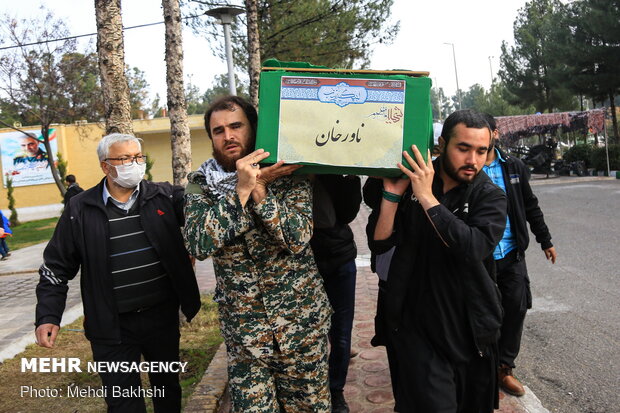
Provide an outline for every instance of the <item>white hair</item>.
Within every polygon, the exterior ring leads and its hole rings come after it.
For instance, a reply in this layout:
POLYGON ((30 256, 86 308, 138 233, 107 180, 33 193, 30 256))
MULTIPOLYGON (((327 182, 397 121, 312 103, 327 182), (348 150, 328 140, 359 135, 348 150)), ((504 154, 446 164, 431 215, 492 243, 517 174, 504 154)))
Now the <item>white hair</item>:
POLYGON ((132 135, 119 133, 113 133, 103 137, 99 143, 97 149, 97 153, 100 162, 108 158, 109 152, 110 147, 116 143, 127 142, 135 142, 138 146, 141 152, 141 139, 136 137, 132 135))

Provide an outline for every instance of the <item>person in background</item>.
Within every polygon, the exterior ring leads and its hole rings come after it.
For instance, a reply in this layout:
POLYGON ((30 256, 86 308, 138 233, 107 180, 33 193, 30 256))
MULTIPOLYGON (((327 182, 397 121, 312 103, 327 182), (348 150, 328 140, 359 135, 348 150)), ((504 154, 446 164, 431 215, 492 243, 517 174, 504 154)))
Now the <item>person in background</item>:
POLYGON ((548 260, 554 264, 558 255, 551 241, 551 235, 545 222, 543 213, 529 183, 530 174, 528 169, 520 159, 508 155, 499 148, 499 133, 494 117, 485 113, 486 119, 493 132, 494 149, 489 152, 483 169, 493 182, 506 193, 508 200, 508 215, 506 219, 506 226, 502 238, 493 253, 497 271, 497 283, 501 292, 504 314, 499 343, 499 383, 501 388, 508 393, 517 396, 524 396, 525 388, 513 374, 516 356, 518 356, 526 313, 532 304, 530 285, 525 259, 525 252, 529 244, 529 235, 527 223, 548 260))
POLYGON ((9 248, 7 244, 6 239, 8 236, 12 236, 13 233, 10 227, 10 223, 7 217, 0 211, 0 216, 2 220, 2 223, 0 227, 0 253, 1 257, 0 260, 6 260, 12 254, 9 252, 9 248))
POLYGON ((315 175, 313 182, 313 212, 314 232, 310 242, 319 271, 322 277, 329 300, 334 312, 331 318, 331 327, 329 333, 330 347, 329 362, 329 382, 333 413, 348 413, 349 409, 343 394, 351 353, 351 337, 355 308, 356 262, 357 250, 352 230, 349 225, 356 217, 361 204, 361 179, 357 176, 327 175, 315 175))
POLYGON ((68 174, 65 179, 67 186, 66 192, 64 196, 63 202, 66 206, 68 203, 70 198, 84 191, 79 185, 76 181, 75 175, 68 174))

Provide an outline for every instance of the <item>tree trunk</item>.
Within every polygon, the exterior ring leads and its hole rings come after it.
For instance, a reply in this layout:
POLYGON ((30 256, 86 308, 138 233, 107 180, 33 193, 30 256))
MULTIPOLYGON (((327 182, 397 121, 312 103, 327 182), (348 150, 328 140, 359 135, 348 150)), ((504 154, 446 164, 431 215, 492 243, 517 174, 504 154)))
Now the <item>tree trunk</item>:
POLYGON ((614 143, 620 143, 620 137, 619 133, 617 115, 616 113, 615 98, 614 94, 611 90, 609 93, 610 104, 612 119, 614 138, 614 143))
POLYGON ((187 176, 192 167, 191 156, 191 144, 184 89, 182 27, 179 0, 162 0, 165 25, 165 56, 167 71, 166 75, 167 87, 167 103, 171 128, 172 167, 174 184, 185 186, 187 182, 187 176))
POLYGON ((41 131, 44 141, 43 139, 44 146, 46 150, 48 158, 48 164, 54 181, 63 197, 66 192, 66 188, 60 177, 57 167, 54 160, 55 159, 55 155, 52 151, 51 145, 49 141, 49 123, 41 126, 41 131))
POLYGON ((257 0, 244 0, 247 16, 248 58, 248 72, 250 80, 249 94, 252 104, 256 107, 258 107, 258 91, 261 62, 260 41, 258 25, 257 0))
POLYGON ((133 134, 128 82, 125 73, 123 34, 120 0, 95 0, 97 31, 97 48, 105 112, 106 134, 118 132, 119 133, 133 134))

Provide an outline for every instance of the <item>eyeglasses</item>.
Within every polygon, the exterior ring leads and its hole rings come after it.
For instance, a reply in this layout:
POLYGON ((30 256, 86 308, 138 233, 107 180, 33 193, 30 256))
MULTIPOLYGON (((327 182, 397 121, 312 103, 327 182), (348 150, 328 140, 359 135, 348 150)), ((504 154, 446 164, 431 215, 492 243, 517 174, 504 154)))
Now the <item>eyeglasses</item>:
POLYGON ((104 159, 104 161, 108 161, 112 160, 114 161, 118 161, 123 165, 131 165, 134 161, 139 165, 144 165, 147 161, 147 156, 145 155, 141 155, 137 156, 130 157, 112 158, 108 158, 104 159))

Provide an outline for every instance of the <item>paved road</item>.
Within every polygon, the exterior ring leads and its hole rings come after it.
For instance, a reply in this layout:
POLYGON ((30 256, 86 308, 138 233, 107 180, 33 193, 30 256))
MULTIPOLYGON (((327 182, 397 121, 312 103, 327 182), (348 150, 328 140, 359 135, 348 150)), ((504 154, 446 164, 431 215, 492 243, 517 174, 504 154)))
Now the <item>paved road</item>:
MULTIPOLYGON (((0 276, 0 362, 5 359, 10 358, 22 351, 28 345, 35 342, 34 330, 36 296, 35 289, 39 279, 38 273, 32 272, 22 274, 4 275, 0 276)), ((78 277, 70 282, 66 310, 63 316, 62 325, 73 322, 82 312, 78 277)))
POLYGON ((552 412, 571 413, 605 413, 620 412, 617 386, 620 381, 620 201, 620 180, 566 183, 559 180, 549 180, 553 182, 534 186, 553 236, 553 240, 559 255, 558 261, 554 266, 547 262, 537 243, 530 244, 527 257, 533 295, 533 308, 526 319, 522 350, 515 373, 534 391, 544 406, 552 412))

